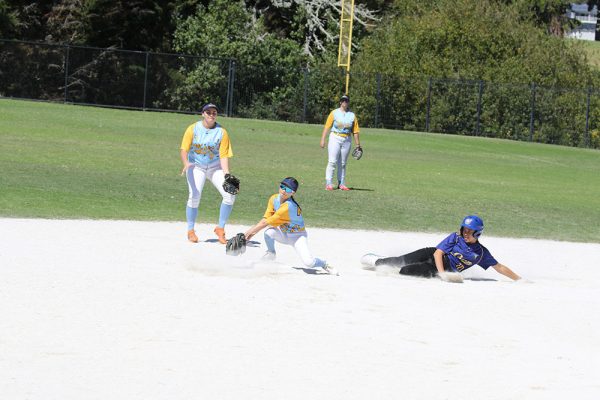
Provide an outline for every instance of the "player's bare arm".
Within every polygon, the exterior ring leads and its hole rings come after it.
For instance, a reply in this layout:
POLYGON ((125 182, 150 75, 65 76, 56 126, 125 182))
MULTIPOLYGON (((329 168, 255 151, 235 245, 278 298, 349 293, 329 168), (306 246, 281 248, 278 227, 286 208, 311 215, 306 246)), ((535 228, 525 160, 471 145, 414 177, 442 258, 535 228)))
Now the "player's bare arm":
POLYGON ((320 143, 320 147, 323 148, 325 147, 325 142, 326 136, 328 133, 330 129, 326 126, 323 130, 321 139, 320 143))
POLYGON ((186 172, 193 164, 188 161, 188 151, 182 149, 181 151, 180 149, 180 156, 182 161, 183 167, 181 173, 181 175, 184 175, 186 172))
POLYGON ((226 174, 224 175, 230 174, 229 165, 229 158, 227 157, 221 157, 220 160, 220 164, 224 174, 226 174))
POLYGON ((436 267, 438 271, 438 273, 443 273, 445 272, 443 260, 443 255, 445 254, 442 250, 438 249, 434 252, 434 258, 436 267))
POLYGON ((250 240, 255 234, 259 232, 263 229, 268 226, 267 220, 263 217, 258 223, 246 231, 245 236, 246 240, 250 240))
POLYGON ((497 271, 497 272, 515 281, 519 280, 522 278, 518 275, 508 267, 500 263, 499 263, 492 267, 497 271))

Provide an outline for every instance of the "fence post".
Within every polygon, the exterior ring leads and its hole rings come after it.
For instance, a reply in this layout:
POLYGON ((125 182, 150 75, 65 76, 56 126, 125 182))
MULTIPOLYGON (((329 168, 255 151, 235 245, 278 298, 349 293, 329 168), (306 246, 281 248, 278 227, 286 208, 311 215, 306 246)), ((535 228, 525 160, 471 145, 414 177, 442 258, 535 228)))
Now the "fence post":
POLYGON ((478 100, 477 107, 477 111, 476 132, 476 136, 480 136, 481 132, 481 117, 482 99, 484 84, 484 83, 481 79, 479 82, 478 100))
POLYGON ((230 116, 229 109, 230 98, 231 92, 230 94, 231 86, 231 77, 232 63, 232 59, 229 59, 228 71, 227 90, 226 96, 225 111, 226 116, 230 116))
POLYGON ((530 143, 533 140, 534 126, 535 109, 536 101, 536 85, 534 81, 531 86, 531 100, 530 105, 531 103, 530 110, 530 126, 529 139, 530 143))
POLYGON ((143 109, 145 112, 146 108, 147 88, 148 69, 149 61, 149 53, 147 50, 145 60, 145 71, 144 82, 143 101, 143 109))
POLYGON ((234 91, 234 87, 236 68, 236 64, 235 60, 233 60, 231 66, 232 66, 231 75, 231 86, 230 90, 231 94, 229 97, 229 115, 227 116, 233 116, 233 105, 234 91))
POLYGON ((376 100, 375 121, 375 126, 373 127, 377 128, 379 125, 380 103, 381 105, 381 73, 377 73, 376 78, 376 100))
POLYGON ((308 68, 305 66, 303 69, 304 83, 303 104, 303 111, 302 118, 301 122, 306 123, 307 106, 308 98, 308 68))
POLYGON ((431 98, 431 94, 432 78, 430 77, 428 78, 427 97, 426 118, 426 132, 429 132, 430 128, 430 116, 431 98))
POLYGON ((229 59, 229 65, 228 82, 226 98, 226 115, 230 118, 233 114, 233 93, 235 74, 235 63, 234 59, 229 59))
POLYGON ((589 123, 590 115, 590 107, 592 88, 588 86, 587 95, 586 116, 585 131, 585 135, 584 142, 585 140, 585 145, 588 149, 590 146, 589 123))
POLYGON ((64 68, 65 72, 64 91, 64 103, 66 103, 68 98, 68 76, 69 62, 69 58, 70 48, 68 44, 65 45, 66 50, 65 57, 65 63, 64 68))

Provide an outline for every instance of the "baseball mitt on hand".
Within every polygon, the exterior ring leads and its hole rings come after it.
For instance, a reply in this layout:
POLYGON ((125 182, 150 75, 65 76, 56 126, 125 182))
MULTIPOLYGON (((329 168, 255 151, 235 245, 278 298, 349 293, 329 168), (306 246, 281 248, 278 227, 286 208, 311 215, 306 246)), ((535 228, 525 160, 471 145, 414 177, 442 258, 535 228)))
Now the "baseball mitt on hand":
POLYGON ((238 233, 237 235, 229 239, 226 244, 226 254, 232 256, 238 256, 242 254, 246 251, 246 239, 244 233, 238 233))
POLYGON ((360 146, 356 146, 352 153, 352 157, 358 160, 362 157, 363 153, 362 147, 360 146))
POLYGON ((240 187, 240 183, 239 179, 234 176, 230 174, 225 174, 225 180, 223 184, 223 189, 228 193, 235 195, 239 192, 240 187))

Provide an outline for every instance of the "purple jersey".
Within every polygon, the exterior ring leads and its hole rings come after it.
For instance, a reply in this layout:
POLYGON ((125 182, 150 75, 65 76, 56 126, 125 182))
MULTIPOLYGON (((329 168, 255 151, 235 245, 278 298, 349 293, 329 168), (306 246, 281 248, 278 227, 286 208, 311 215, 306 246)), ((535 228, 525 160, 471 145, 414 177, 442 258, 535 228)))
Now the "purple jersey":
POLYGON ((481 266, 484 270, 494 265, 499 264, 486 248, 478 242, 470 244, 466 243, 463 237, 457 232, 449 235, 441 242, 435 248, 442 250, 448 257, 451 267, 455 271, 460 272, 469 268, 476 264, 481 266))

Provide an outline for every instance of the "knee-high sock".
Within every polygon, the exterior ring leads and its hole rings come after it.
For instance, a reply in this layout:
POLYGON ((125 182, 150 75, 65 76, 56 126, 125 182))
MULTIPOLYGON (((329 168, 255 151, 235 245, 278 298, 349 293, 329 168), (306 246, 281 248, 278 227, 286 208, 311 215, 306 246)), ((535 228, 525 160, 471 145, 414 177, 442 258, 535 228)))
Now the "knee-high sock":
POLYGON ((268 252, 272 253, 276 253, 275 248, 275 242, 274 238, 270 235, 268 233, 268 229, 264 234, 264 238, 267 249, 268 252))
POLYGON ((232 211, 233 205, 222 203, 221 204, 220 210, 219 221, 218 226, 222 228, 224 227, 227 222, 232 211))
POLYGON ((326 266, 324 265, 327 265, 326 261, 322 259, 318 258, 314 258, 313 264, 312 267, 315 268, 322 268, 326 266))
POLYGON ((188 226, 188 230, 193 230, 197 216, 198 212, 198 208, 194 208, 187 206, 186 209, 186 217, 188 226))

